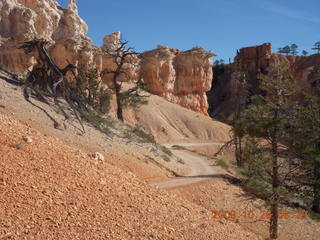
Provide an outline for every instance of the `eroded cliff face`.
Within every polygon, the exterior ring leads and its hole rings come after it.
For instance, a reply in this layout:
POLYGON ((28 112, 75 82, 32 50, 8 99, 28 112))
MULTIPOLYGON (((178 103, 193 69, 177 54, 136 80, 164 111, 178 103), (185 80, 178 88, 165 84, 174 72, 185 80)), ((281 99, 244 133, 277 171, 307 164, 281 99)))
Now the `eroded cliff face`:
POLYGON ((265 73, 267 69, 270 65, 272 57, 272 49, 270 43, 266 43, 259 46, 242 48, 238 51, 234 61, 233 74, 241 69, 249 74, 248 78, 249 82, 254 90, 256 92, 259 85, 259 81, 257 78, 258 74, 265 73))
POLYGON ((270 43, 266 43, 262 45, 244 48, 240 49, 237 53, 234 63, 226 65, 215 67, 216 72, 213 82, 213 89, 208 94, 208 99, 210 107, 209 111, 211 116, 216 117, 220 115, 224 115, 224 118, 230 118, 234 112, 238 101, 237 96, 237 82, 242 71, 246 72, 247 76, 246 79, 251 86, 250 91, 252 95, 259 93, 259 86, 260 82, 259 75, 261 73, 266 74, 269 67, 275 64, 284 64, 291 69, 298 83, 304 87, 314 87, 320 80, 316 75, 312 74, 312 70, 316 65, 320 65, 320 55, 318 54, 307 56, 289 56, 272 53, 272 47, 270 43))
MULTIPOLYGON (((48 50, 50 55, 59 67, 63 68, 71 62, 85 71, 90 67, 96 67, 99 72, 104 83, 112 88, 112 74, 107 73, 115 69, 114 59, 106 51, 112 52, 119 46, 120 32, 116 32, 106 36, 102 48, 94 46, 87 36, 88 26, 79 16, 75 0, 70 0, 65 10, 54 0, 0 0, 0 64, 5 66, 18 73, 25 73, 36 65, 36 59, 33 54, 26 55, 23 50, 17 49, 22 42, 32 40, 36 38, 43 38, 49 41, 51 45, 48 50)), ((205 92, 211 89, 212 71, 212 62, 211 57, 215 55, 199 47, 194 48, 188 51, 181 51, 159 45, 157 49, 143 53, 141 59, 134 55, 129 63, 124 66, 127 73, 125 78, 119 81, 143 79, 149 87, 151 93, 159 95, 174 103, 203 114, 207 115, 208 105, 205 92)))
POLYGON ((22 73, 31 68, 36 63, 32 54, 26 56, 22 50, 17 49, 22 42, 31 40, 35 38, 44 38, 51 42, 50 54, 59 66, 63 67, 68 64, 68 61, 79 65, 87 65, 87 63, 93 63, 95 59, 94 55, 96 48, 91 44, 91 40, 86 36, 88 28, 84 21, 79 17, 76 5, 74 0, 70 0, 67 9, 63 9, 55 0, 7 0, 0 2, 0 34, 1 38, 0 55, 0 64, 4 65, 17 72, 22 73))
POLYGON ((161 96, 172 102, 197 112, 207 115, 208 106, 207 99, 205 92, 210 90, 213 73, 212 72, 212 58, 214 54, 205 50, 199 46, 187 51, 181 51, 163 46, 158 46, 157 49, 145 52, 141 56, 141 71, 142 77, 148 86, 149 91, 154 94, 161 96))

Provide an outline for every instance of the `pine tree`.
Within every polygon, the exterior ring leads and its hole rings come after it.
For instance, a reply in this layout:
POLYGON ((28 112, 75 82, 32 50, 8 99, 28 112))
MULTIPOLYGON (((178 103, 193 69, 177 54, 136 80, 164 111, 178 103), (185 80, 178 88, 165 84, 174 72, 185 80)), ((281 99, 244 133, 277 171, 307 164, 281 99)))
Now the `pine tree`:
POLYGON ((282 200, 290 196, 290 192, 286 187, 287 183, 292 179, 294 175, 299 169, 299 165, 295 163, 296 159, 287 154, 283 154, 284 150, 281 144, 283 139, 287 137, 287 128, 291 121, 290 112, 295 109, 296 103, 290 98, 296 93, 296 87, 294 83, 293 78, 288 69, 281 65, 277 65, 271 69, 267 75, 261 75, 261 84, 260 88, 265 93, 252 97, 252 103, 246 110, 242 119, 242 127, 246 135, 247 142, 245 146, 244 154, 245 154, 248 167, 243 173, 245 179, 246 185, 262 196, 266 198, 271 210, 270 229, 270 239, 277 239, 278 235, 278 213, 279 205, 282 200))
POLYGON ((298 45, 294 44, 291 44, 290 48, 290 52, 292 56, 294 56, 298 55, 298 51, 297 48, 298 50, 298 45))
POLYGON ((319 41, 314 44, 314 48, 311 49, 318 51, 317 52, 319 55, 320 53, 320 41, 319 41))
MULTIPOLYGON (((312 209, 315 213, 320 213, 320 90, 315 87, 311 87, 313 88, 305 90, 304 95, 305 95, 303 103, 299 107, 296 112, 295 117, 290 135, 291 135, 287 142, 288 147, 292 149, 300 160, 301 164, 303 168, 296 177, 296 181, 300 187, 296 189, 300 192, 302 200, 305 200, 306 205, 312 209)), ((320 70, 319 72, 315 66, 315 74, 318 74, 318 78, 320 79, 320 70)))
POLYGON ((238 71, 236 72, 237 76, 234 78, 236 82, 235 84, 237 89, 236 94, 235 112, 233 116, 232 123, 233 143, 235 148, 235 152, 236 162, 238 167, 242 167, 244 163, 243 152, 243 142, 245 134, 243 130, 242 113, 245 110, 249 93, 250 86, 248 83, 248 73, 244 71, 242 64, 240 62, 238 71))
POLYGON ((245 109, 248 102, 250 86, 248 82, 249 78, 249 73, 246 71, 242 60, 238 60, 237 64, 235 64, 234 71, 232 78, 233 82, 233 86, 235 89, 234 113, 231 120, 232 130, 231 128, 232 139, 223 145, 215 154, 215 156, 219 155, 224 149, 229 148, 233 146, 235 150, 235 155, 237 167, 243 167, 244 163, 243 152, 243 143, 245 135, 242 124, 242 113, 245 109))
POLYGON ((283 48, 278 48, 278 49, 277 53, 282 54, 284 54, 284 52, 283 48))
POLYGON ((282 48, 282 53, 286 55, 289 55, 291 51, 290 45, 289 47, 288 45, 282 48))

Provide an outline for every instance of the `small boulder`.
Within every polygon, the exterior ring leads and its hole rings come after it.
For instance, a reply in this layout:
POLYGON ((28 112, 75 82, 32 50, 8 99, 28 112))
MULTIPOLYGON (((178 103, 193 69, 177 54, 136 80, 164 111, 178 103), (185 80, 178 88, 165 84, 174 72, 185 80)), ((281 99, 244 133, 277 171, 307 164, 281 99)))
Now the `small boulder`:
POLYGON ((91 155, 94 160, 100 161, 104 161, 105 160, 104 156, 100 153, 99 152, 95 152, 95 153, 91 155))
POLYGON ((33 141, 31 137, 29 136, 23 136, 23 140, 27 143, 32 143, 33 141))

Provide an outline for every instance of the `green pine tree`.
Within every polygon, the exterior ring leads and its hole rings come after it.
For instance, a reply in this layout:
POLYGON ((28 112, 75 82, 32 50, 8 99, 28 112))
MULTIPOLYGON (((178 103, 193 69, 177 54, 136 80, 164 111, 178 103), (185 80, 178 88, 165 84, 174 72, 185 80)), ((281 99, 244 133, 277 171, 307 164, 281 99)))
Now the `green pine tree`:
POLYGON ((292 56, 294 56, 298 55, 298 45, 294 44, 291 44, 290 47, 290 52, 292 56))
MULTIPOLYGON (((295 119, 292 125, 292 129, 290 135, 291 137, 287 140, 288 145, 300 160, 299 164, 302 166, 302 170, 296 175, 296 181, 299 187, 295 189, 301 194, 301 198, 305 200, 306 206, 311 208, 315 213, 320 213, 320 93, 319 89, 314 87, 305 91, 305 96, 303 104, 296 110, 295 119)), ((320 70, 318 76, 320 80, 320 70)))
POLYGON ((244 70, 242 64, 240 64, 240 68, 238 70, 237 75, 235 78, 235 86, 237 90, 236 93, 235 113, 234 113, 232 121, 232 125, 233 143, 235 148, 235 152, 236 162, 238 167, 242 167, 244 163, 243 152, 243 141, 245 136, 245 132, 243 130, 242 113, 245 109, 249 95, 250 84, 248 82, 248 78, 249 74, 244 70))
POLYGON ((298 164, 295 163, 296 159, 287 154, 283 154, 285 148, 281 146, 282 140, 287 137, 287 129, 291 121, 291 113, 296 107, 296 102, 292 100, 292 96, 296 93, 297 89, 290 71, 284 66, 278 64, 274 67, 270 69, 268 75, 261 75, 261 84, 260 88, 265 93, 252 97, 252 103, 245 111, 241 121, 243 130, 247 136, 244 152, 247 165, 247 169, 243 171, 243 174, 246 185, 266 199, 271 211, 270 228, 270 239, 278 239, 278 220, 279 204, 283 201, 291 196, 290 190, 286 187, 293 177, 295 173, 299 171, 298 164))
POLYGON ((282 53, 286 55, 289 55, 291 51, 290 45, 289 47, 288 45, 282 48, 282 53))
POLYGON ((320 41, 319 41, 315 43, 313 48, 312 49, 317 51, 318 54, 320 54, 320 41))

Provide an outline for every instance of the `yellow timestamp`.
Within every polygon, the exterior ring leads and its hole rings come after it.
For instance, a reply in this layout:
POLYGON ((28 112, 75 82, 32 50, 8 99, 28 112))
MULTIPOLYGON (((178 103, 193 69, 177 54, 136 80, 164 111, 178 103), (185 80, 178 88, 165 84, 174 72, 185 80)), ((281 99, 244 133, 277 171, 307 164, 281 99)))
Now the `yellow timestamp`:
MULTIPOLYGON (((231 209, 233 210, 216 210, 212 211, 213 219, 220 219, 235 220, 239 220, 240 218, 250 220, 248 219, 261 220, 268 220, 270 219, 272 214, 270 210, 256 210, 258 211, 250 210, 237 210, 231 209)), ((299 220, 307 219, 308 215, 307 211, 303 210, 290 211, 288 210, 280 210, 278 213, 278 218, 281 219, 289 219, 291 218, 299 220)))

